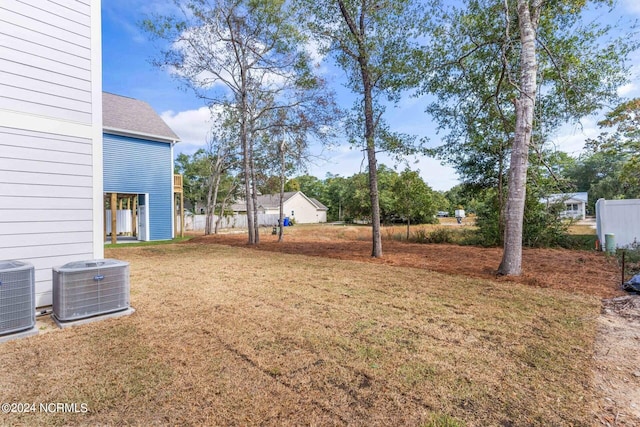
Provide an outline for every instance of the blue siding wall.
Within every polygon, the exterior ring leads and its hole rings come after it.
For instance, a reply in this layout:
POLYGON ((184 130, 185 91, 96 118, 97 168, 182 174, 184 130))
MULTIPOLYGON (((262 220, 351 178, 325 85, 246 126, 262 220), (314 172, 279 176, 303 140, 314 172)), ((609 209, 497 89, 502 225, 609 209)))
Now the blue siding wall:
POLYGON ((172 238, 172 227, 173 177, 171 173, 171 147, 170 143, 156 142, 108 134, 104 134, 104 193, 127 193, 134 194, 149 193, 149 240, 163 240, 172 238))

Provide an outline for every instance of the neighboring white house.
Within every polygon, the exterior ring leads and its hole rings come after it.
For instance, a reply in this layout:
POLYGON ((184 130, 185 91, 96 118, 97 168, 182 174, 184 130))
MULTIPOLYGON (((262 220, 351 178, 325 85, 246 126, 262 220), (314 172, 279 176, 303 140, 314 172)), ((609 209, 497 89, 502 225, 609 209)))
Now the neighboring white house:
POLYGON ((82 0, 67 1, 27 0, 23 1, 3 1, 0 5, 0 20, 3 24, 0 39, 0 260, 17 260, 30 262, 35 266, 36 306, 51 305, 52 267, 84 259, 103 258, 102 119, 101 14, 100 1, 82 0))
MULTIPOLYGON (((308 197, 299 191, 296 192, 284 192, 283 204, 284 216, 294 220, 297 224, 316 223, 325 223, 327 220, 327 212, 328 208, 321 203, 316 199, 308 197)), ((268 195, 261 195, 257 197, 258 212, 267 215, 279 215, 280 194, 270 194, 268 195)), ((232 210, 237 214, 246 214, 246 206, 243 202, 232 205, 232 210)))
POLYGON ((576 193, 566 193, 552 194, 540 200, 540 202, 548 206, 552 204, 561 203, 565 204, 565 209, 560 212, 561 217, 577 219, 585 219, 586 215, 586 205, 588 201, 588 192, 578 192, 576 193))
POLYGON ((598 238, 604 251, 605 247, 605 234, 613 234, 616 247, 628 247, 632 245, 640 243, 640 199, 611 200, 599 199, 596 203, 596 227, 598 238))

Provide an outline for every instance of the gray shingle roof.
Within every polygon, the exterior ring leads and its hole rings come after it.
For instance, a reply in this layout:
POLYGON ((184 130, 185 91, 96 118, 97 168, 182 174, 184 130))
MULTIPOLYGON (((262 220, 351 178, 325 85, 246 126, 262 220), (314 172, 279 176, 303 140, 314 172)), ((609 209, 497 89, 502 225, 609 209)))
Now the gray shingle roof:
MULTIPOLYGON (((279 208, 280 200, 280 195, 278 192, 277 194, 259 195, 257 199, 258 206, 261 206, 266 209, 272 209, 279 208)), ((298 192, 284 192, 283 197, 283 202, 286 202, 290 198, 298 192)))
MULTIPOLYGON (((279 208, 279 193, 274 194, 260 195, 257 198, 257 202, 258 206, 264 209, 275 209, 279 208)), ((320 210, 327 210, 329 209, 317 200, 306 196, 301 191, 300 193, 306 198, 320 210)), ((232 210, 239 212, 243 212, 246 210, 246 206, 245 202, 239 202, 232 205, 232 210)), ((283 195, 283 203, 299 192, 294 190, 293 192, 285 192, 283 195)))
POLYGON ((328 210, 328 208, 323 204, 321 202, 314 198, 309 198, 316 206, 319 210, 328 210))
POLYGON ((575 193, 563 193, 551 194, 545 197, 541 198, 541 203, 554 202, 562 202, 570 200, 574 200, 579 201, 586 203, 588 202, 588 192, 577 192, 575 193))
POLYGON ((154 110, 148 103, 135 99, 113 94, 107 92, 103 92, 103 128, 105 132, 112 131, 116 133, 123 133, 140 136, 146 139, 155 139, 168 142, 175 141, 179 141, 179 138, 154 110))

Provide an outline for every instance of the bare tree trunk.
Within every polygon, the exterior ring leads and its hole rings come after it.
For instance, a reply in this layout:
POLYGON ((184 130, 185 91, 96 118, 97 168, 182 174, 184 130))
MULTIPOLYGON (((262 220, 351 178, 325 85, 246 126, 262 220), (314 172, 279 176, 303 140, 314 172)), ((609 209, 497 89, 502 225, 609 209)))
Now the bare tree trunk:
MULTIPOLYGON (((504 237, 504 220, 505 216, 504 197, 504 158, 503 154, 500 154, 499 160, 498 175, 498 216, 498 234, 502 241, 499 243, 502 245, 504 237)), ((502 145, 500 148, 500 153, 504 152, 502 145)))
POLYGON ((355 22, 343 0, 338 0, 339 9, 351 33, 355 37, 359 52, 352 54, 359 64, 362 81, 362 86, 364 98, 365 136, 366 149, 368 160, 370 197, 372 213, 372 257, 382 257, 382 245, 380 225, 379 199, 377 177, 377 167, 375 143, 375 125, 373 107, 373 89, 374 83, 371 79, 370 70, 370 65, 368 61, 368 46, 366 46, 366 13, 367 1, 362 1, 359 19, 355 22))
POLYGON ((285 145, 284 138, 279 147, 280 163, 280 185, 279 208, 279 221, 278 242, 282 242, 284 234, 283 230, 284 222, 284 208, 283 206, 284 200, 285 174, 285 145))
POLYGON ((213 175, 209 175, 208 186, 207 201, 205 213, 206 214, 205 223, 205 235, 210 235, 211 233, 212 209, 213 211, 214 206, 212 202, 213 184, 213 175))
MULTIPOLYGON (((369 180, 369 185, 372 214, 372 256, 377 258, 382 257, 382 247, 380 217, 379 198, 377 176, 377 166, 375 144, 374 134, 375 130, 373 111, 372 84, 365 65, 361 65, 365 96, 365 133, 366 149, 368 158, 369 180)), ((363 59, 362 64, 366 61, 363 59)))
MULTIPOLYGON (((214 187, 213 192, 213 198, 210 213, 211 211, 211 215, 215 214, 215 207, 217 203, 217 200, 218 196, 221 177, 221 175, 222 171, 218 170, 216 175, 214 187)), ((212 234, 210 229, 208 234, 212 234)))
POLYGON ((410 217, 407 217, 407 224, 406 237, 407 241, 409 240, 410 236, 410 217))
POLYGON ((238 185, 237 181, 234 180, 233 184, 230 187, 228 192, 223 199, 221 205, 220 209, 220 213, 215 223, 214 235, 218 233, 219 227, 225 211, 226 207, 231 199, 232 199, 238 185))
POLYGON ((209 180, 209 185, 207 199, 205 235, 210 235, 212 232, 213 220, 213 216, 215 212, 215 208, 219 191, 219 187, 222 173, 222 166, 223 162, 221 150, 218 148, 214 161, 209 160, 211 174, 209 180))
POLYGON ((214 234, 218 234, 218 232, 222 218, 223 218, 224 210, 226 207, 226 201, 227 203, 226 197, 221 204, 220 211, 215 222, 214 230, 214 234))
MULTIPOLYGON (((259 226, 258 217, 257 190, 257 186, 255 172, 254 152, 253 145, 253 139, 249 143, 250 151, 249 155, 250 161, 250 169, 251 191, 252 206, 253 208, 251 213, 253 217, 253 235, 254 237, 253 244, 259 244, 259 226)), ((248 227, 251 227, 250 223, 248 227)))
POLYGON ((256 244, 256 239, 252 213, 254 209, 254 200, 252 196, 252 150, 249 143, 249 135, 248 122, 249 116, 248 87, 249 81, 247 60, 244 51, 245 47, 235 38, 240 34, 240 21, 233 19, 229 22, 230 33, 234 46, 235 54, 240 67, 240 83, 239 87, 240 107, 240 142, 242 153, 247 218, 248 230, 248 244, 256 244))
MULTIPOLYGON (((248 244, 256 244, 256 241, 254 225, 254 218, 253 214, 254 210, 254 201, 252 187, 252 171, 251 152, 248 139, 247 112, 248 108, 247 101, 247 95, 246 90, 241 93, 241 124, 240 135, 243 159, 243 167, 245 186, 245 194, 248 230, 248 244)), ((243 69, 242 75, 244 80, 246 78, 246 73, 243 69)))
POLYGON ((516 128, 510 164, 507 202, 505 214, 505 233, 503 257, 497 273, 503 275, 520 275, 522 270, 522 241, 529 147, 532 133, 537 80, 536 39, 536 34, 541 4, 539 0, 534 0, 531 8, 529 0, 517 0, 521 46, 521 57, 520 92, 519 98, 515 101, 516 113, 516 128))

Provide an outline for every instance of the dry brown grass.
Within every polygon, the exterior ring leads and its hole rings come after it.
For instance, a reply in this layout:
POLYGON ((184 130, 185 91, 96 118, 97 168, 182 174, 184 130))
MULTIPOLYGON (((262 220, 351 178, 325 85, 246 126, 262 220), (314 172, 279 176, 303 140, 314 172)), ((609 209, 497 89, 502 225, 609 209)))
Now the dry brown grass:
POLYGON ((569 234, 580 235, 594 235, 596 234, 596 230, 593 226, 589 225, 576 224, 572 224, 569 228, 568 230, 569 234))
POLYGON ((0 345, 0 402, 87 402, 89 414, 0 414, 1 425, 330 425, 517 426, 590 425, 592 418, 593 393, 591 375, 595 322, 600 306, 598 298, 517 284, 435 273, 429 270, 259 251, 242 248, 196 243, 108 250, 107 256, 131 261, 132 305, 138 310, 131 316, 52 332, 0 345))

